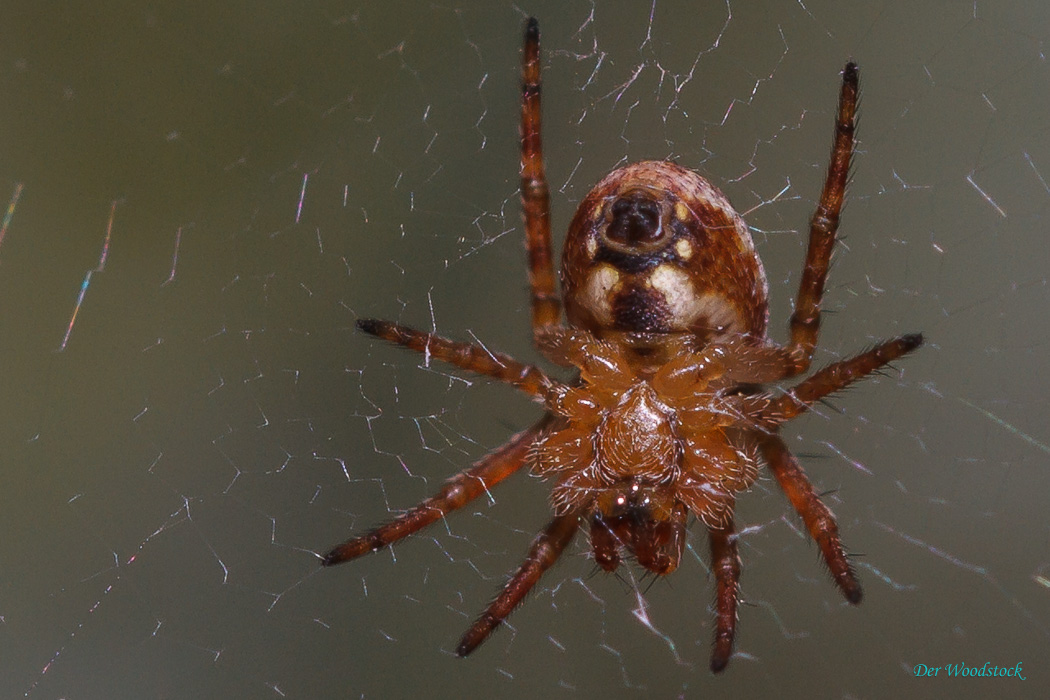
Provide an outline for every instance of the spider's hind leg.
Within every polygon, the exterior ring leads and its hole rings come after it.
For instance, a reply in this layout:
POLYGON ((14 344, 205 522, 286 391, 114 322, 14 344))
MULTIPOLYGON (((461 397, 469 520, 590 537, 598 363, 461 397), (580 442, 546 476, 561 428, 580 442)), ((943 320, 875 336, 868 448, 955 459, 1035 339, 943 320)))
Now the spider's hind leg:
POLYGON ((528 259, 532 314, 532 326, 535 341, 539 344, 541 334, 547 329, 558 325, 561 317, 561 307, 556 285, 551 242, 549 188, 544 166, 541 130, 541 67, 539 25, 533 17, 526 24, 522 58, 522 82, 520 144, 520 186, 528 259))
POLYGON ((788 347, 798 362, 794 374, 801 374, 808 369, 816 345, 820 322, 820 309, 846 188, 854 145, 855 118, 858 95, 858 73, 856 64, 850 62, 844 67, 833 145, 825 182, 818 206, 811 220, 807 253, 793 315, 790 321, 791 340, 788 347))

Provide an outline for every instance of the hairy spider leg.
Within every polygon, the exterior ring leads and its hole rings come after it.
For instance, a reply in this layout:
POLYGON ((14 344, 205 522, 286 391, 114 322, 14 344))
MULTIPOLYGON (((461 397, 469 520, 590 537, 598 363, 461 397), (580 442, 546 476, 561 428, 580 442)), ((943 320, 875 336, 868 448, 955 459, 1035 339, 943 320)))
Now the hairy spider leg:
POLYGON ((372 335, 466 370, 507 383, 532 396, 544 398, 550 388, 559 386, 559 382, 550 378, 538 367, 522 363, 502 353, 494 352, 476 345, 450 340, 432 333, 423 332, 391 322, 374 319, 362 319, 357 322, 358 328, 372 335))
POLYGON ((547 415, 533 426, 513 436, 508 442, 476 462, 472 467, 457 474, 436 494, 395 519, 363 535, 351 539, 331 550, 321 561, 325 567, 351 560, 367 553, 376 551, 408 536, 442 518, 448 513, 464 506, 502 481, 518 470, 525 462, 532 445, 554 420, 547 415))
POLYGON ((909 334, 881 343, 870 350, 854 357, 827 366, 793 387, 784 395, 773 400, 756 418, 756 422, 763 427, 771 427, 793 419, 807 410, 812 404, 830 394, 839 391, 921 346, 923 339, 922 334, 909 334))
POLYGON ((862 589, 848 560, 840 539, 836 520, 832 512, 818 497, 801 466, 778 435, 765 435, 760 440, 760 448, 765 461, 796 511, 802 518, 810 535, 817 544, 835 582, 850 603, 859 604, 862 598, 862 589))
POLYGON ((820 499, 795 456, 776 434, 762 437, 759 443, 763 458, 797 513, 802 516, 802 521, 816 543, 835 582, 847 600, 856 606, 864 595, 853 569, 848 560, 839 535, 839 527, 834 514, 820 499))
POLYGON ((709 529, 711 560, 711 567, 716 579, 716 629, 710 666, 712 671, 717 673, 724 670, 732 653, 735 631, 739 598, 739 582, 741 567, 733 522, 731 516, 727 523, 720 529, 709 529))
POLYGON ((778 426, 804 412, 816 401, 851 384, 920 346, 923 341, 922 334, 912 334, 893 339, 857 356, 825 367, 787 392, 784 396, 773 400, 757 416, 759 446, 765 461, 795 509, 802 518, 812 538, 818 543, 823 557, 836 583, 850 602, 856 604, 861 601, 862 591, 842 546, 834 516, 815 493, 802 468, 777 433, 778 426))
POLYGON ((856 64, 850 62, 844 67, 833 145, 825 182, 818 206, 811 220, 807 254, 794 311, 790 320, 791 339, 788 347, 797 362, 793 376, 804 373, 809 367, 817 340, 820 322, 820 308, 849 174, 850 163, 854 147, 855 118, 858 92, 858 72, 856 64))
POLYGON ((529 278, 531 291, 532 325, 535 342, 540 345, 539 339, 544 330, 560 324, 561 314, 559 297, 557 292, 551 245, 549 189, 545 173, 541 134, 541 65, 538 22, 531 17, 526 24, 523 49, 520 142, 521 197, 528 255, 529 278))
POLYGON ((457 655, 461 657, 467 656, 483 642, 506 618, 516 608, 545 572, 555 563, 580 526, 580 512, 571 512, 552 519, 547 526, 534 540, 525 559, 492 603, 463 636, 456 650, 457 655))

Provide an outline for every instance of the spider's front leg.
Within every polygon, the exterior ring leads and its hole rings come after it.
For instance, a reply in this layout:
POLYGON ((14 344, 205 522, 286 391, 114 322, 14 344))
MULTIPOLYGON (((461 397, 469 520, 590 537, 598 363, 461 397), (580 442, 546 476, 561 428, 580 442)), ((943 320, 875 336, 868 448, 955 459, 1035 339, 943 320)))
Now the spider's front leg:
POLYGON ((801 466, 778 435, 772 434, 763 436, 760 440, 760 449, 767 464, 796 511, 802 518, 810 535, 817 544, 835 582, 851 604, 860 604, 863 594, 841 542, 835 517, 828 507, 818 497, 801 466))
POLYGON ((716 626, 714 644, 710 665, 713 672, 717 673, 724 670, 732 653, 737 619, 737 611, 739 599, 739 582, 741 566, 732 518, 722 528, 709 530, 711 557, 711 567, 716 579, 716 626))
POLYGON ((466 632, 456 650, 457 655, 461 657, 467 656, 491 634, 522 601, 544 573, 555 563, 578 529, 580 522, 580 513, 574 511, 554 518, 534 540, 526 557, 515 574, 510 578, 494 601, 466 632))
POLYGON ((903 336, 884 342, 864 353, 823 368, 776 399, 761 399, 766 405, 756 404, 751 416, 762 455, 781 487, 804 522, 812 538, 816 541, 836 583, 850 602, 856 604, 861 600, 862 592, 843 549, 834 516, 820 500, 798 462, 778 435, 779 426, 803 413, 815 402, 859 380, 919 347, 924 342, 921 333, 903 336))

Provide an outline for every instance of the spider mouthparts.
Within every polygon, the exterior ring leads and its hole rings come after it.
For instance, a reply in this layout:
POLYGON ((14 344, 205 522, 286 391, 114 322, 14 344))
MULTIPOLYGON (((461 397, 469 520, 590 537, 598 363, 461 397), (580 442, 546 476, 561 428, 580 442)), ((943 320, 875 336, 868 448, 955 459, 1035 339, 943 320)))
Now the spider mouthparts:
POLYGON ((668 575, 677 569, 682 555, 686 537, 687 509, 681 505, 675 505, 665 512, 643 505, 630 505, 617 511, 613 508, 607 513, 599 511, 591 517, 591 540, 596 563, 604 570, 610 572, 615 570, 621 562, 620 549, 625 549, 633 554, 639 565, 659 576, 668 575))

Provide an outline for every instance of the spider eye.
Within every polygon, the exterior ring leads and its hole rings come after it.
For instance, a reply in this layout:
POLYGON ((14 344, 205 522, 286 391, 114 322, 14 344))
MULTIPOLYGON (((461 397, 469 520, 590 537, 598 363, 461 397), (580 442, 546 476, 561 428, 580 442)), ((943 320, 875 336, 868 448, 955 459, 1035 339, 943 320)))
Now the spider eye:
POLYGON ((607 217, 610 221, 605 237, 613 243, 630 248, 648 248, 660 241, 663 236, 662 214, 660 205, 645 192, 635 191, 618 198, 608 210, 607 217))

